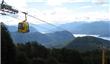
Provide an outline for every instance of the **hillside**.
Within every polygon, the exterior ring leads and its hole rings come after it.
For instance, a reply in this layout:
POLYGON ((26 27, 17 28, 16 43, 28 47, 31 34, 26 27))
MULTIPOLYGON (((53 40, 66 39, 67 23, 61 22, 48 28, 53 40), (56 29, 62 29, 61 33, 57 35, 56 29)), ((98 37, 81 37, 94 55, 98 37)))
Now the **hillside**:
POLYGON ((46 34, 47 36, 53 39, 55 43, 51 44, 52 45, 54 46, 51 47, 60 47, 60 48, 66 45, 70 42, 75 38, 72 34, 73 33, 71 33, 67 31, 56 31, 58 32, 48 33, 46 34), (56 44, 57 45, 55 45, 55 44, 56 44), (54 44, 54 45, 53 45, 53 44, 54 44))
POLYGON ((96 49, 97 49, 101 48, 99 47, 102 46, 102 43, 106 48, 110 48, 110 41, 105 40, 103 39, 90 36, 86 36, 84 37, 78 37, 76 38, 66 46, 65 47, 65 48, 74 49, 81 51, 88 51, 96 49))

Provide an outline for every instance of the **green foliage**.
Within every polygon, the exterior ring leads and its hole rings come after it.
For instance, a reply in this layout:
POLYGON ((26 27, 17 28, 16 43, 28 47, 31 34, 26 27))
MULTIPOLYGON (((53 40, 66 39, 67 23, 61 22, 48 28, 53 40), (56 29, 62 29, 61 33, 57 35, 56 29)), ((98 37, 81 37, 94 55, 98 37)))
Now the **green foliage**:
POLYGON ((53 49, 52 52, 52 56, 53 56, 57 59, 58 59, 59 62, 63 63, 72 64, 76 63, 77 64, 82 64, 83 62, 81 58, 81 57, 80 53, 74 50, 63 48, 61 49, 53 49))
POLYGON ((16 47, 17 48, 17 55, 18 57, 17 60, 18 60, 18 64, 21 62, 23 62, 22 64, 27 64, 28 63, 28 64, 42 64, 42 63, 45 63, 45 61, 43 59, 46 59, 48 56, 49 52, 48 52, 48 49, 43 46, 37 43, 37 42, 29 42, 25 44, 17 44, 16 47), (24 60, 24 62, 20 58, 22 58, 24 60), (22 53, 23 56, 20 55, 22 53), (25 62, 25 61, 27 61, 25 62), (28 62, 26 63, 26 62, 28 62), (23 58, 22 57, 23 57, 23 58))
POLYGON ((75 49, 81 52, 91 51, 96 49, 100 49, 98 48, 102 46, 102 45, 108 48, 110 48, 110 41, 99 38, 91 36, 86 36, 82 37, 78 37, 76 38, 72 41, 66 46, 64 47, 70 49, 75 49))
POLYGON ((9 32, 4 24, 5 23, 0 23, 1 25, 1 64, 15 64, 16 60, 16 50, 14 49, 16 49, 10 36, 9 32))
POLYGON ((101 64, 101 50, 96 50, 92 51, 88 51, 84 53, 82 53, 84 64, 91 64, 89 63, 94 64, 101 64))
MULTIPOLYGON (((55 48, 51 49, 45 48, 45 47, 41 45, 36 42, 29 42, 25 44, 17 44, 17 49, 19 52, 17 53, 23 52, 24 56, 19 55, 25 59, 22 60, 24 60, 28 63, 26 64, 101 64, 101 56, 102 58, 101 52, 103 52, 99 49, 91 51, 83 52, 78 52, 77 50, 71 49, 62 48, 60 49, 55 48)), ((106 64, 109 64, 110 62, 110 52, 108 49, 106 52, 106 64)), ((21 60, 19 57, 17 60, 21 60)), ((25 63, 23 61, 21 62, 25 63)))
POLYGON ((48 59, 47 57, 46 64, 59 64, 58 60, 57 59, 53 57, 49 57, 48 59))
MULTIPOLYGON (((82 55, 82 59, 83 57, 84 64, 91 64, 89 63, 94 64, 101 64, 102 62, 102 50, 100 49, 96 49, 98 50, 83 52, 85 53, 81 53, 82 55)), ((105 50, 105 64, 110 64, 110 50, 105 50)))
POLYGON ((40 58, 33 58, 32 60, 32 64, 45 64, 45 63, 44 59, 40 58))
POLYGON ((16 64, 30 64, 29 60, 30 61, 29 59, 24 52, 19 52, 17 55, 16 60, 16 64))

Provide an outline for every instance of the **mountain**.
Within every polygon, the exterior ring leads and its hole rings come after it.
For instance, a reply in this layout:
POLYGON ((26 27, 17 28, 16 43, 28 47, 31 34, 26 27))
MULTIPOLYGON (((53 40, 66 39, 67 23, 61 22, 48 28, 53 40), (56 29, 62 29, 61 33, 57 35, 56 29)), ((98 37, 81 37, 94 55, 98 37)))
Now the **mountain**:
POLYGON ((52 47, 63 47, 64 46, 74 39, 74 36, 72 35, 73 34, 67 31, 56 31, 58 32, 48 33, 46 35, 53 39, 55 43, 53 44, 57 44, 52 47))
POLYGON ((30 26, 30 32, 26 33, 21 33, 17 32, 17 27, 15 26, 7 26, 10 32, 12 39, 17 43, 25 43, 31 41, 36 41, 43 45, 47 47, 61 47, 67 43, 68 42, 72 41, 73 37, 74 38, 72 34, 73 33, 71 33, 67 31, 60 31, 49 33, 44 34, 40 32, 35 28, 32 26, 30 26))
POLYGON ((59 26, 69 31, 74 34, 93 34, 98 35, 102 37, 110 37, 110 33, 109 35, 110 31, 110 21, 98 21, 94 22, 79 22, 69 23, 61 25, 59 26))
POLYGON ((17 32, 17 26, 7 26, 7 27, 9 30, 13 40, 17 43, 24 43, 32 41, 36 41, 43 45, 48 46, 48 44, 52 43, 53 42, 51 38, 47 37, 46 35, 41 33, 37 31, 37 29, 31 26, 29 27, 30 31, 31 32, 25 33, 21 33, 17 32))
POLYGON ((28 33, 23 33, 15 32, 11 32, 12 38, 13 38, 15 42, 20 43, 24 43, 34 41, 38 42, 43 45, 46 45, 47 47, 48 44, 54 42, 52 40, 45 35, 38 32, 28 33))
MULTIPOLYGON (((45 23, 43 24, 31 24, 29 25, 33 27, 36 29, 31 31, 39 30, 37 31, 41 32, 50 33, 58 31, 62 31, 66 30, 72 33, 73 34, 82 34, 95 35, 99 35, 101 37, 110 37, 110 33, 109 35, 110 31, 110 21, 99 21, 89 22, 81 21, 79 22, 75 22, 63 24, 59 25, 55 24, 57 26, 53 26, 45 23)), ((11 31, 14 30, 16 29, 14 28, 12 29, 11 27, 11 31)))
POLYGON ((66 44, 65 48, 74 49, 81 51, 89 51, 87 50, 91 51, 89 50, 99 49, 100 47, 101 45, 102 47, 102 43, 104 47, 105 45, 105 47, 110 49, 110 41, 99 38, 98 38, 91 36, 86 36, 84 37, 78 37, 76 38, 67 45, 66 44))

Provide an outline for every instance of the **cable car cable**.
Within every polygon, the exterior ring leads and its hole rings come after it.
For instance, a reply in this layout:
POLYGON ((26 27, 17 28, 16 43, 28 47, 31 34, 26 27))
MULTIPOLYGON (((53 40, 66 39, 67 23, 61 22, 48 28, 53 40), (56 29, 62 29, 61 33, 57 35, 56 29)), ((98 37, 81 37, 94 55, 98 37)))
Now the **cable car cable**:
MULTIPOLYGON (((55 27, 55 28, 59 28, 66 31, 69 31, 61 27, 55 25, 46 21, 41 19, 29 14, 26 15, 29 16, 35 19, 43 22, 55 27)), ((24 13, 23 11, 19 11, 19 12, 24 13)))
MULTIPOLYGON (((48 24, 57 28, 59 28, 66 31, 69 31, 65 29, 57 26, 46 21, 36 17, 32 15, 26 14, 27 15, 33 18, 43 22, 48 24)), ((25 13, 21 11, 20 11, 18 12, 25 13)))
MULTIPOLYGON (((45 28, 44 30, 48 32, 49 31, 54 31, 54 30, 44 27, 40 26, 36 24, 38 27, 42 29, 45 28)), ((7 14, 7 16, 14 18, 18 20, 22 20, 13 16, 11 16, 7 14)))
POLYGON ((48 22, 44 20, 38 18, 34 16, 28 14, 28 16, 32 17, 33 18, 43 22, 55 27, 55 28, 59 28, 66 31, 69 31, 65 29, 55 25, 48 22))

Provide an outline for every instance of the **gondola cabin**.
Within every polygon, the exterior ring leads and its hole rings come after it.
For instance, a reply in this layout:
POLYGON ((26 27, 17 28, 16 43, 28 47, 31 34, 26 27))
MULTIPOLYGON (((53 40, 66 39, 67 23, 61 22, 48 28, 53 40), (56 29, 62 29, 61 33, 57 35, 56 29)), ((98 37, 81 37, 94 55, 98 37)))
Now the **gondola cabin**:
POLYGON ((27 15, 26 17, 27 13, 25 12, 21 12, 25 14, 25 20, 19 23, 18 26, 18 32, 24 33, 29 32, 29 23, 25 21, 27 21, 27 15))
POLYGON ((28 22, 22 21, 24 22, 20 22, 18 25, 18 32, 24 33, 29 32, 29 26, 28 22))

